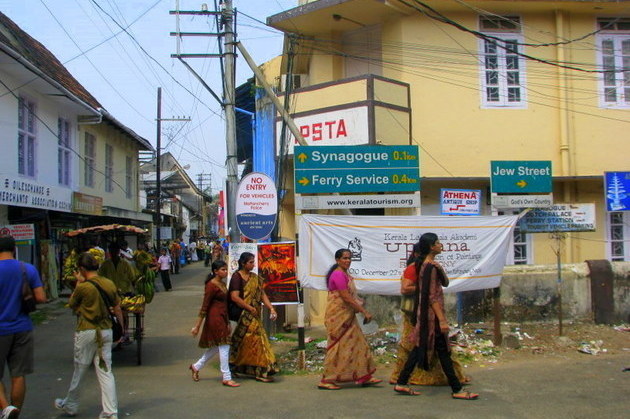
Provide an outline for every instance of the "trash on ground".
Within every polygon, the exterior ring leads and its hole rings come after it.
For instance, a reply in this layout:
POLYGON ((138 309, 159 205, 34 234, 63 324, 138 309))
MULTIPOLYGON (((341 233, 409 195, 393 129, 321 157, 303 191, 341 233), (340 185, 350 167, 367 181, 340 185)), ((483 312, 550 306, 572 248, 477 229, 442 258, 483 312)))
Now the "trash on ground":
POLYGON ((587 354, 596 355, 601 352, 605 353, 607 350, 602 348, 603 342, 602 340, 596 340, 598 341, 582 342, 580 347, 578 350, 579 352, 587 354))

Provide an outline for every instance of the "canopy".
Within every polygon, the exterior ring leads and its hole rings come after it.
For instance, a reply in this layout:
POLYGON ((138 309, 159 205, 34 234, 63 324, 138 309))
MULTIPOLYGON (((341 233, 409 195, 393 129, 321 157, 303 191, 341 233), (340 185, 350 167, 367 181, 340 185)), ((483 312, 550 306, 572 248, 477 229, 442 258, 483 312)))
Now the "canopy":
POLYGON ((117 231, 136 234, 147 234, 148 230, 138 227, 130 225, 110 224, 109 225, 105 225, 89 227, 76 230, 65 233, 65 236, 69 237, 73 237, 78 236, 84 234, 95 234, 103 232, 113 231, 117 231))

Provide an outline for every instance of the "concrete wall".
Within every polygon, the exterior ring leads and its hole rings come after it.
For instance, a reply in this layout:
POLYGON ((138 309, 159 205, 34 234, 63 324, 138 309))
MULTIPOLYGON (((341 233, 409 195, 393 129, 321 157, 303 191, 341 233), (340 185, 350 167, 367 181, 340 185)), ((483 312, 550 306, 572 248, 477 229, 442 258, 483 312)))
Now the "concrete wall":
MULTIPOLYGON (((503 320, 515 322, 522 321, 558 321, 558 296, 557 292, 558 278, 556 265, 513 265, 505 268, 501 286, 501 301, 503 320)), ((591 302, 591 281, 586 263, 562 265, 562 311, 564 320, 593 320, 593 308, 591 302)), ((630 322, 630 262, 613 262, 613 286, 614 322, 630 322)), ((493 317, 492 310, 492 290, 482 290, 465 293, 464 322, 491 321, 493 317)), ((396 318, 399 311, 400 297, 366 296, 367 307, 375 316, 378 323, 383 325, 397 323, 396 318)), ((456 318, 456 294, 446 294, 447 317, 454 323, 456 318)), ((317 316, 311 321, 316 324, 319 318, 317 316)))

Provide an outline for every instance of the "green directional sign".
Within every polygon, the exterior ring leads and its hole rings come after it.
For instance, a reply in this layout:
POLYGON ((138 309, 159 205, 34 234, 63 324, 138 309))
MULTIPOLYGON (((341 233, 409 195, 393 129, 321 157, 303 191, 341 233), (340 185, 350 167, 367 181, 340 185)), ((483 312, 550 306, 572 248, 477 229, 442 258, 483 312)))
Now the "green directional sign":
POLYGON ((376 192, 414 192, 420 190, 418 146, 378 146, 296 146, 294 157, 296 193, 324 193, 347 192, 353 193, 376 192))
POLYGON ((496 193, 552 193, 552 170, 551 161, 491 161, 491 192, 496 193))

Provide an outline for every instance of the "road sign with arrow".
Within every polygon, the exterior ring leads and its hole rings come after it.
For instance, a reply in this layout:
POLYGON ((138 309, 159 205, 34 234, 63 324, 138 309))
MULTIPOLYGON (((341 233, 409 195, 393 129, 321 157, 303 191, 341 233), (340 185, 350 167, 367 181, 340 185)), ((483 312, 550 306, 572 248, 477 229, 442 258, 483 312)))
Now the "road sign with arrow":
POLYGON ((491 191, 494 193, 517 194, 540 193, 552 193, 552 170, 551 161, 491 161, 491 191))
POLYGON ((420 190, 418 146, 387 146, 375 145, 373 146, 296 146, 294 151, 295 179, 295 188, 297 193, 376 192, 415 192, 420 190))

